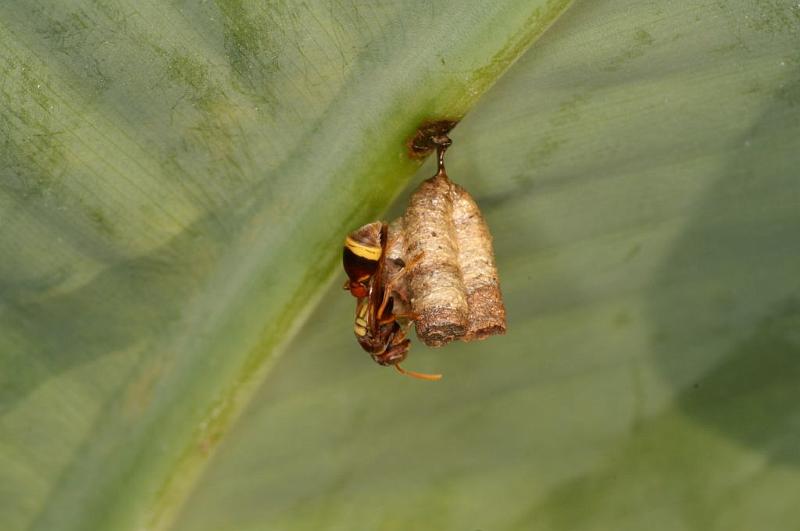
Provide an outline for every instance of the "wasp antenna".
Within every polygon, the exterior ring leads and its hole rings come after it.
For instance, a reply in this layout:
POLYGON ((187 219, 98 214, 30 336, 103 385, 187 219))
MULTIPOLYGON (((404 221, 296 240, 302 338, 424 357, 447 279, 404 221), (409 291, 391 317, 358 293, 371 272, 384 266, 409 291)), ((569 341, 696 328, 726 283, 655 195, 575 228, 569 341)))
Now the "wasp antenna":
POLYGON ((433 374, 421 373, 413 371, 408 371, 400 367, 399 364, 395 364, 394 366, 397 371, 401 374, 415 378, 428 381, 438 381, 442 379, 443 375, 441 374, 433 374))

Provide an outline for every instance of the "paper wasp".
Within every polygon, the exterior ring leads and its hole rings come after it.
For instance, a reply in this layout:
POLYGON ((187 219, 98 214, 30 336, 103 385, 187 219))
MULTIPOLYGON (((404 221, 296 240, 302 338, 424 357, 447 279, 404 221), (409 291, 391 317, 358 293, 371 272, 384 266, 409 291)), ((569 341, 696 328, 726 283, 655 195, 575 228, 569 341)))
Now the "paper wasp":
POLYGON ((386 252, 388 240, 388 224, 379 221, 368 224, 350 233, 345 239, 343 255, 343 265, 349 279, 345 282, 344 288, 357 298, 354 331, 360 346, 371 355, 374 361, 383 366, 394 366, 396 370, 402 374, 425 380, 439 380, 441 375, 420 373, 405 370, 398 365, 407 357, 411 341, 405 337, 412 314, 395 313, 395 299, 394 286, 410 268, 407 264, 395 263, 402 269, 387 279, 388 273, 386 252))

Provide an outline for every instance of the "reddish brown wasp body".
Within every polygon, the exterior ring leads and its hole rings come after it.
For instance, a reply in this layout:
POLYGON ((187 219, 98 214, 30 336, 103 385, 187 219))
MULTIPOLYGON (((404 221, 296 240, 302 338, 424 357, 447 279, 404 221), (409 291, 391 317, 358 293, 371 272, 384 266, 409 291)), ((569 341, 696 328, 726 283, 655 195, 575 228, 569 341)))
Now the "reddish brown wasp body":
POLYGON ((426 380, 438 380, 442 376, 418 373, 402 369, 399 365, 407 356, 411 341, 405 337, 408 324, 408 315, 394 313, 394 298, 392 286, 407 271, 405 267, 391 279, 385 279, 386 250, 388 239, 388 224, 381 222, 373 222, 350 233, 345 240, 343 259, 344 268, 349 278, 343 287, 357 298, 354 331, 358 341, 364 350, 370 353, 374 361, 381 365, 394 366, 397 371, 407 375, 426 380))

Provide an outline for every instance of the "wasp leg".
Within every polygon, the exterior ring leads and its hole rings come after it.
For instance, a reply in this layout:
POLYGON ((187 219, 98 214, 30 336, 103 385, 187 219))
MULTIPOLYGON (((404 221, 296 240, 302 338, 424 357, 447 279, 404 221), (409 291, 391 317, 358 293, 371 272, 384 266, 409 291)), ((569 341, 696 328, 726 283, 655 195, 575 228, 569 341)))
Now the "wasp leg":
MULTIPOLYGON (((378 321, 379 325, 389 324, 395 321, 399 321, 402 320, 407 322, 401 324, 401 326, 407 327, 409 321, 415 321, 419 318, 419 314, 414 312, 408 311, 410 312, 393 313, 388 316, 384 319, 378 321)), ((403 337, 405 334, 403 332, 403 337)))
POLYGON ((382 353, 373 354, 373 359, 381 365, 394 365, 404 360, 406 357, 410 348, 410 339, 406 339, 406 334, 405 330, 396 325, 388 341, 386 349, 382 353))
POLYGON ((383 297, 382 302, 377 311, 376 314, 378 320, 382 322, 382 317, 386 307, 391 297, 392 290, 391 287, 395 279, 393 279, 388 283, 387 283, 384 289, 383 297))
POLYGON ((400 325, 403 326, 407 326, 410 321, 414 321, 419 318, 419 314, 412 312, 407 312, 405 313, 394 313, 390 314, 387 318, 378 322, 380 326, 381 325, 388 324, 393 322, 402 320, 406 322, 400 325))
POLYGON ((383 366, 395 365, 403 361, 407 356, 410 346, 410 339, 404 339, 398 343, 390 345, 384 352, 372 355, 375 362, 383 366))
POLYGON ((419 318, 419 314, 414 312, 407 312, 405 313, 394 313, 393 316, 394 318, 399 320, 400 319, 411 321, 415 321, 419 318))
POLYGON ((442 374, 429 374, 406 370, 398 365, 405 360, 408 354, 410 347, 410 340, 405 337, 405 330, 401 328, 396 330, 390 341, 390 344, 384 352, 377 354, 372 354, 373 359, 379 364, 385 366, 393 366, 401 374, 418 379, 430 381, 437 381, 442 378, 442 374))
POLYGON ((383 314, 393 291, 393 286, 397 284, 400 280, 409 271, 422 259, 424 253, 420 253, 413 259, 409 263, 405 264, 402 268, 393 278, 389 279, 384 287, 384 294, 382 302, 377 311, 377 316, 380 318, 383 314))
POLYGON ((420 252, 417 256, 413 258, 410 262, 405 265, 402 271, 397 275, 401 275, 408 271, 412 269, 420 262, 424 255, 424 252, 420 252))
POLYGON ((391 314, 387 317, 378 321, 379 326, 380 326, 391 323, 395 321, 399 315, 400 314, 393 314, 395 313, 391 314))

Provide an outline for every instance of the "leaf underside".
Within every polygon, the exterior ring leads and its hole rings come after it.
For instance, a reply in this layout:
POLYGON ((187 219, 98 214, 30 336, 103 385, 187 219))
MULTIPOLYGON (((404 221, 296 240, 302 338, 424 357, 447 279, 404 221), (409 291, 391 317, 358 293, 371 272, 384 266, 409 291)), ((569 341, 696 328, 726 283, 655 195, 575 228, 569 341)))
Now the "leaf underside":
MULTIPOLYGON (((684 3, 632 0, 579 0, 490 92, 454 132, 448 156, 448 173, 476 196, 492 228, 509 318, 508 335, 433 351, 415 340, 406 367, 446 374, 439 384, 410 381, 371 363, 350 335, 352 300, 333 286, 229 437, 178 521, 179 530, 363 529, 510 530, 795 530, 800 524, 796 494, 800 489, 800 128, 800 10, 792 2, 715 1, 684 3)), ((416 180, 434 173, 427 165, 416 180)))
POLYGON ((569 0, 481 2, 296 3, 219 0, 212 2, 134 2, 127 0, 8 0, 0 3, 0 450, 0 529, 66 530, 168 529, 222 439, 272 368, 277 353, 314 307, 335 271, 343 233, 383 212, 420 164, 407 156, 405 142, 425 119, 461 118, 497 78, 566 7, 569 0))

